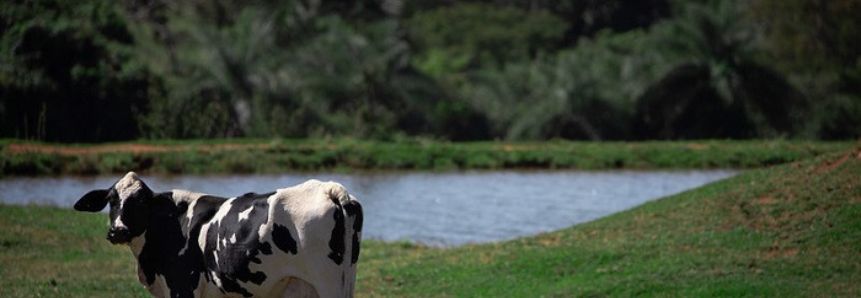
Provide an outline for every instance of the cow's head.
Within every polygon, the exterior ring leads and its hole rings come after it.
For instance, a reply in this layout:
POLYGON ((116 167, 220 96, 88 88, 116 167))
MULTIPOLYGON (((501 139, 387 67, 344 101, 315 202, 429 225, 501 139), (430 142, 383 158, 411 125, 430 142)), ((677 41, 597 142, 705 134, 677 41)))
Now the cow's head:
POLYGON ((153 193, 139 177, 134 172, 130 172, 113 186, 106 189, 93 190, 83 196, 74 206, 75 211, 98 212, 104 209, 106 205, 110 204, 110 229, 107 235, 107 240, 114 244, 127 244, 134 238, 143 234, 149 223, 151 209, 149 204, 153 197, 153 193))

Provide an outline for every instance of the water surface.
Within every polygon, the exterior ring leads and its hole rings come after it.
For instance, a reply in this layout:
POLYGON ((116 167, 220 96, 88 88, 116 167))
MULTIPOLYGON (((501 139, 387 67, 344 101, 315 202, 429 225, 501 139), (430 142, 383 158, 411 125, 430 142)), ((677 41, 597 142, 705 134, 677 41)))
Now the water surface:
MULTIPOLYGON (((364 238, 385 240, 406 240, 428 244, 448 246, 506 240, 522 236, 557 230, 624 210, 658 198, 673 194, 733 175, 736 171, 713 170, 709 171, 607 171, 592 172, 572 171, 508 171, 429 173, 421 172, 331 174, 310 173, 306 174, 219 176, 141 176, 154 192, 183 189, 229 197, 251 192, 261 193, 298 184, 308 179, 332 180, 342 183, 362 203, 365 213, 364 238)), ((0 180, 0 202, 8 204, 34 204, 70 207, 89 190, 110 187, 120 176, 102 177, 7 178, 0 180)))

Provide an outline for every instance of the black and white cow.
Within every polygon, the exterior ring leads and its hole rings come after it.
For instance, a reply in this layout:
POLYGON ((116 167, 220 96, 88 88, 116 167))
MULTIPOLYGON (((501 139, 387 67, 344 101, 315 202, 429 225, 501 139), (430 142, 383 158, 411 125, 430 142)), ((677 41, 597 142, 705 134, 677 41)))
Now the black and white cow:
POLYGON ((249 193, 238 197, 224 198, 181 190, 155 193, 134 173, 130 172, 108 189, 94 190, 83 196, 73 207, 78 211, 99 212, 110 203, 110 228, 107 238, 111 243, 129 245, 138 263, 138 278, 149 292, 158 297, 353 297, 363 218, 361 205, 339 183, 311 180, 299 185, 264 194, 249 193))

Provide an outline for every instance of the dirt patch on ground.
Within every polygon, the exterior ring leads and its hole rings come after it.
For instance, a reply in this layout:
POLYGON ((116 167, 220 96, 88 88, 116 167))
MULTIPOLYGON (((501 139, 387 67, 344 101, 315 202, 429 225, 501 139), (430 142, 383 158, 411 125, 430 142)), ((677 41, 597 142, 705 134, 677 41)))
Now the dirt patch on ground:
POLYGON ((34 153, 56 154, 72 156, 105 153, 146 153, 169 152, 197 150, 198 151, 224 151, 244 149, 264 149, 270 146, 267 144, 225 144, 203 145, 153 145, 131 144, 105 145, 100 145, 76 147, 68 147, 33 144, 13 144, 7 145, 7 150, 13 154, 34 153))
POLYGON ((759 205, 772 205, 778 203, 778 200, 775 199, 769 196, 764 196, 766 197, 761 197, 755 200, 755 203, 759 205))
POLYGON ((793 258, 798 255, 799 249, 792 247, 781 247, 776 244, 770 248, 762 253, 762 258, 767 260, 771 259, 782 258, 793 258))
POLYGON ((525 151, 534 150, 539 148, 538 146, 524 145, 519 145, 505 144, 503 145, 495 145, 491 148, 498 150, 507 151, 505 152, 518 151, 525 151))
MULTIPOLYGON (((847 162, 853 154, 849 153, 837 160, 829 160, 824 162, 809 172, 812 174, 815 174, 827 172, 839 167, 847 162)), ((861 159, 861 152, 856 158, 861 159)))
POLYGON ((708 147, 710 146, 706 144, 692 143, 687 146, 687 148, 694 150, 702 150, 710 148, 708 147))

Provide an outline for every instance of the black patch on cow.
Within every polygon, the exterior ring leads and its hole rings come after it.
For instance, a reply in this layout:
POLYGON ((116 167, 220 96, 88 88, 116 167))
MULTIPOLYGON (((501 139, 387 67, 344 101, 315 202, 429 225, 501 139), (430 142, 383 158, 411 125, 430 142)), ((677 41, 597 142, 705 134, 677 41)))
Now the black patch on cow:
POLYGON ((156 274, 164 276, 166 284, 170 290, 171 296, 176 298, 193 297, 194 291, 197 287, 199 279, 204 269, 201 252, 196 244, 201 222, 205 222, 207 218, 203 214, 215 212, 204 211, 216 209, 223 199, 205 199, 197 203, 195 207, 195 213, 202 213, 193 219, 197 227, 193 230, 192 235, 184 233, 181 225, 185 220, 184 216, 182 222, 177 218, 186 212, 188 204, 173 205, 172 193, 168 192, 154 196, 150 201, 149 207, 152 216, 145 234, 145 243, 138 258, 139 269, 143 272, 145 284, 151 284, 155 282, 156 274), (178 253, 185 249, 183 255, 178 253))
POLYGON ((363 224, 363 211, 361 206, 358 201, 352 200, 343 206, 348 218, 349 218, 353 221, 352 230, 353 230, 351 250, 351 263, 353 264, 357 263, 360 253, 360 240, 359 233, 361 233, 363 224))
POLYGON ((292 236, 289 229, 286 227, 275 223, 272 233, 273 241, 276 247, 285 252, 290 253, 294 255, 298 253, 298 249, 296 240, 292 236))
POLYGON ((270 255, 273 253, 271 247, 271 246, 268 242, 264 242, 260 244, 259 249, 260 252, 265 255, 270 255))
POLYGON ((263 261, 257 256, 261 253, 267 255, 272 253, 271 245, 267 243, 261 243, 258 234, 259 227, 268 221, 268 205, 267 198, 275 193, 264 194, 248 193, 232 201, 232 206, 226 215, 217 223, 212 223, 207 231, 206 248, 204 259, 209 274, 215 273, 221 282, 223 288, 226 292, 237 293, 245 297, 253 295, 239 283, 252 283, 260 285, 267 279, 265 273, 260 271, 252 272, 248 265, 252 263, 259 264, 263 261), (239 214, 252 207, 247 220, 239 221, 239 214), (230 238, 235 236, 236 242, 231 244, 230 238))
MULTIPOLYGON (((193 206, 191 222, 189 220, 184 214, 187 210, 184 210, 177 215, 179 219, 183 232, 183 234, 189 237, 190 246, 195 246, 199 249, 197 242, 203 224, 204 224, 213 218, 221 205, 227 199, 214 196, 205 195, 198 198, 193 206)), ((187 203, 183 202, 179 204, 180 207, 187 203)))
POLYGON ((339 265, 343 263, 343 256, 346 250, 345 243, 345 218, 342 206, 337 198, 333 197, 332 200, 336 207, 333 213, 333 216, 335 221, 335 225, 332 231, 329 242, 330 252, 327 256, 339 265))

